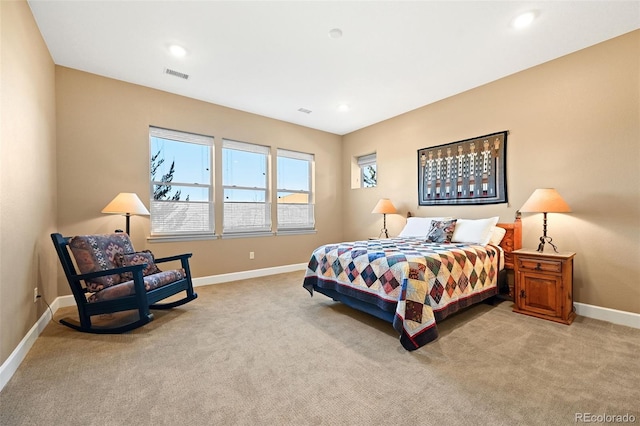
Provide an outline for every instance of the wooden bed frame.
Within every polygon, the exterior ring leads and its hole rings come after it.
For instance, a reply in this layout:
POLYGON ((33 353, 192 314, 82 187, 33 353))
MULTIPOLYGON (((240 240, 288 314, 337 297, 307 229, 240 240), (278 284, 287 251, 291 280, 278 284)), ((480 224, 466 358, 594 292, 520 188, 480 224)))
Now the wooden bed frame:
POLYGON ((504 251, 505 263, 505 269, 510 270, 515 270, 515 264, 512 252, 522 248, 522 225, 520 212, 518 210, 514 222, 510 223, 498 223, 496 226, 506 229, 506 233, 500 245, 504 251))
MULTIPOLYGON (((498 223, 496 226, 506 229, 506 233, 499 246, 504 250, 504 257, 505 263, 504 268, 500 273, 498 279, 498 290, 499 294, 506 294, 510 291, 507 282, 507 274, 509 270, 514 270, 514 259, 511 252, 522 248, 522 225, 520 212, 517 212, 513 223, 498 223)), ((388 322, 393 323, 395 312, 384 311, 377 306, 370 303, 364 302, 331 289, 327 289, 314 286, 314 291, 318 292, 355 309, 365 312, 388 322)), ((413 216, 409 211, 407 217, 413 216)))

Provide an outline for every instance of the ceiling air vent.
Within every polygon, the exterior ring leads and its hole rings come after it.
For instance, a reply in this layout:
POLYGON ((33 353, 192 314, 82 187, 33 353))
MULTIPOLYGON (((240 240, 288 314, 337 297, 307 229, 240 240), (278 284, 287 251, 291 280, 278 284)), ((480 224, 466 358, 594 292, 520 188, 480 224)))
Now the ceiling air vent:
POLYGON ((312 111, 308 109, 304 108, 299 108, 298 111, 306 114, 310 114, 312 111))
POLYGON ((165 71, 165 73, 173 76, 181 78, 187 80, 189 77, 189 75, 184 73, 179 72, 168 68, 166 68, 165 71))

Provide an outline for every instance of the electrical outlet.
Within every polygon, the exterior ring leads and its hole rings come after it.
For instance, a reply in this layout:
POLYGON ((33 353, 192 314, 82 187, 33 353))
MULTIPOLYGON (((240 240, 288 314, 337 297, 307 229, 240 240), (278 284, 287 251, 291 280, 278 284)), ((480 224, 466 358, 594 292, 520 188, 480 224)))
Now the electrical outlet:
POLYGON ((36 286, 33 291, 33 302, 36 303, 39 296, 38 288, 36 286))
POLYGON ((250 252, 249 253, 249 259, 252 260, 255 258, 255 255, 253 251, 252 251, 250 252))

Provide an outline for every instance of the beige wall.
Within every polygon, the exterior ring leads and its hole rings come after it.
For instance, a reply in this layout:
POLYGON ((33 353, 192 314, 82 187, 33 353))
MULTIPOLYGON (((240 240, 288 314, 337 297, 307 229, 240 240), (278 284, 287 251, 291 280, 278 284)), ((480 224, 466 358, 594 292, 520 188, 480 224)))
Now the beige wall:
MULTIPOLYGON (((408 210, 419 216, 452 216, 464 218, 478 218, 499 215, 502 221, 511 221, 516 211, 537 187, 555 187, 573 209, 572 214, 549 214, 548 233, 561 250, 578 252, 575 261, 574 298, 578 302, 640 314, 640 30, 631 33, 355 132, 344 137, 343 166, 345 239, 355 239, 377 234, 383 219, 369 213, 379 198, 388 196, 404 214, 408 210), (507 173, 509 204, 455 207, 451 206, 417 207, 417 149, 474 137, 508 129, 507 173), (379 184, 373 189, 348 189, 351 157, 369 153, 377 150, 379 184)), ((535 248, 542 229, 542 214, 523 214, 524 247, 535 248)), ((393 235, 401 231, 404 221, 401 214, 388 217, 388 227, 393 235)))
POLYGON ((43 302, 33 303, 33 288, 37 286, 41 294, 51 303, 57 296, 55 287, 57 268, 55 256, 49 235, 55 228, 56 201, 55 196, 55 117, 54 65, 26 2, 12 2, 0 1, 0 62, 0 237, 0 365, 4 362, 44 311, 46 306, 43 302))
MULTIPOLYGON (((135 192, 149 206, 149 125, 214 136, 216 146, 216 181, 221 180, 221 140, 225 138, 315 154, 316 180, 315 185, 317 234, 252 238, 225 239, 171 243, 147 243, 150 223, 148 217, 131 217, 131 234, 137 249, 149 249, 159 256, 192 251, 192 273, 197 277, 307 262, 310 252, 321 243, 341 240, 342 224, 336 213, 342 210, 342 183, 340 169, 341 137, 263 117, 63 67, 56 67, 58 195, 59 231, 65 235, 106 232, 124 227, 124 217, 100 214, 101 209, 119 192, 135 192), (249 260, 249 251, 255 252, 255 260, 249 260)), ((221 229, 222 197, 216 194, 216 229, 221 229)), ((65 282, 60 281, 59 288, 61 294, 68 293, 65 282)))

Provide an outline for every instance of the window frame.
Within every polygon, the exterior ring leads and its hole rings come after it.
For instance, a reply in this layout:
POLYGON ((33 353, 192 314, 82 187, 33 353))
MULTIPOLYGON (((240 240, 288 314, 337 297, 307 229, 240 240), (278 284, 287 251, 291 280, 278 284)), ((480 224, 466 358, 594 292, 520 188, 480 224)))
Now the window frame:
POLYGON ((278 234, 291 234, 315 232, 315 198, 314 193, 315 155, 281 148, 276 149, 276 167, 277 171, 276 182, 276 202, 277 206, 276 223, 276 229, 278 234), (282 157, 309 162, 308 163, 307 184, 308 190, 289 189, 280 186, 280 176, 278 167, 279 163, 277 160, 282 157), (283 207, 288 203, 280 203, 277 197, 282 192, 297 194, 306 194, 308 203, 297 203, 294 205, 305 205, 309 206, 308 217, 310 220, 304 225, 300 226, 283 224, 280 219, 283 215, 281 211, 281 206, 283 207))
POLYGON ((377 175, 377 153, 376 152, 369 154, 360 156, 355 159, 357 163, 359 168, 360 180, 360 188, 372 188, 376 187, 378 182, 377 175), (376 174, 375 181, 374 185, 365 185, 365 179, 364 175, 366 167, 372 167, 373 166, 376 174))
POLYGON ((221 234, 223 238, 230 238, 250 236, 258 236, 273 235, 272 226, 271 207, 270 162, 271 162, 270 147, 258 144, 222 138, 222 173, 221 188, 223 200, 222 201, 222 230, 221 234), (264 187, 250 187, 225 184, 225 164, 225 151, 230 149, 264 155, 265 159, 265 170, 264 187), (250 202, 240 201, 225 201, 225 195, 226 190, 255 191, 264 191, 264 203, 256 201, 252 203, 259 205, 263 204, 265 219, 262 226, 244 228, 235 226, 225 226, 229 213, 226 205, 240 204, 245 203, 250 204, 250 202))
POLYGON ((216 238, 215 231, 215 191, 214 154, 215 138, 211 136, 169 129, 149 125, 149 181, 150 219, 151 219, 149 240, 157 241, 162 240, 170 241, 177 240, 211 239, 216 238), (208 151, 209 183, 203 183, 183 182, 172 180, 171 184, 176 186, 204 188, 208 190, 208 201, 190 201, 154 200, 155 185, 165 184, 159 180, 152 180, 151 173, 151 163, 153 142, 152 138, 159 138, 176 142, 206 146, 208 151), (209 222, 206 230, 174 231, 162 231, 154 230, 153 214, 158 214, 158 202, 170 202, 184 204, 206 204, 209 211, 205 216, 209 222))

